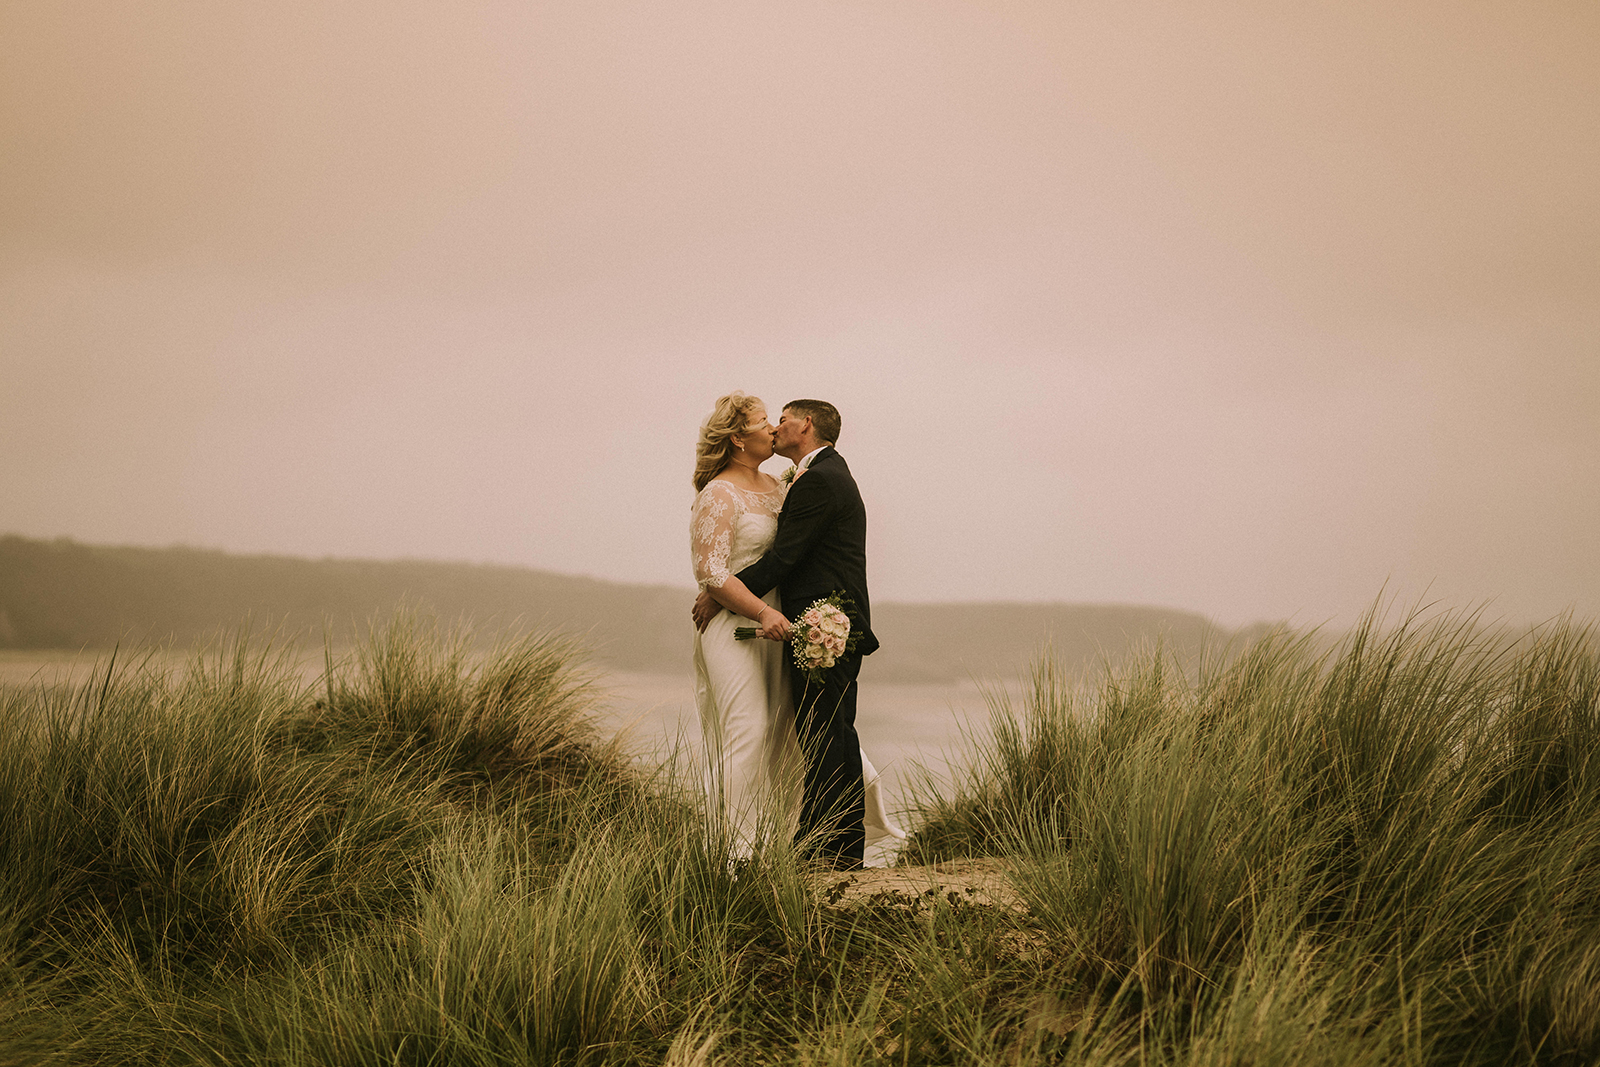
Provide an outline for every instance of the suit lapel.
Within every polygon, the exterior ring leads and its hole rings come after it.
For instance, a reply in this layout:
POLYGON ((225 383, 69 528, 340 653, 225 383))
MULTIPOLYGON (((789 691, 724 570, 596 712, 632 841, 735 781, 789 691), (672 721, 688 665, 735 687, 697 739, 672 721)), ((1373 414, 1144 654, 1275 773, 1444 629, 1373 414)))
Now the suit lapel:
MULTIPOLYGON (((815 469, 818 464, 837 454, 833 446, 826 446, 821 450, 819 450, 805 469, 797 473, 795 481, 796 483, 807 473, 815 469)), ((779 520, 782 521, 783 514, 787 509, 787 497, 783 509, 780 510, 779 520)), ((791 483, 791 492, 794 487, 791 483)))
POLYGON ((806 469, 809 470, 813 469, 820 463, 837 454, 833 446, 824 446, 824 449, 819 450, 806 469))

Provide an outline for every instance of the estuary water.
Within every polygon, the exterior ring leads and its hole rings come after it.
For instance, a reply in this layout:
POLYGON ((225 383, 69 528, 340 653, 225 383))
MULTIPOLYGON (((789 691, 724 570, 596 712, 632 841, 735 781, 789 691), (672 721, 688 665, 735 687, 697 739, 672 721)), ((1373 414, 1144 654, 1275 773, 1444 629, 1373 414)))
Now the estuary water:
MULTIPOLYGON (((940 783, 947 782, 954 769, 966 764, 974 739, 988 735, 988 700, 1009 695, 1014 701, 1018 695, 1016 683, 989 682, 930 685, 862 682, 858 700, 857 730, 863 747, 879 771, 891 810, 908 809, 914 790, 925 773, 940 783)), ((700 751, 701 729, 694 703, 693 675, 611 672, 600 681, 606 692, 602 715, 610 730, 621 735, 628 748, 644 758, 663 759, 678 751, 680 764, 700 751)))

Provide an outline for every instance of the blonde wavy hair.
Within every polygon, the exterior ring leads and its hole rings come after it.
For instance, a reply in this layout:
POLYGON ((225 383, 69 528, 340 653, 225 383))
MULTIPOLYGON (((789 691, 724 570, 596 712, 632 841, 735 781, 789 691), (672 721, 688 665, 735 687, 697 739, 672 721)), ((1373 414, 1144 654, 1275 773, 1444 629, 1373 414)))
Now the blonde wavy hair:
POLYGON ((712 412, 701 425, 697 446, 693 482, 697 493, 726 468, 731 461, 734 448, 733 437, 743 433, 749 425, 751 411, 764 406, 762 399, 739 391, 718 398, 712 412))

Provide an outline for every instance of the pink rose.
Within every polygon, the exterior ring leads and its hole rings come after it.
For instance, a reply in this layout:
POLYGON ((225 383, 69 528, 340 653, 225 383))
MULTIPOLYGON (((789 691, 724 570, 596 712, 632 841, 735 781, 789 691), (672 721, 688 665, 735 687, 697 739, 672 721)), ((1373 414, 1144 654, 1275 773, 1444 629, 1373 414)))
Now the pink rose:
POLYGON ((822 643, 824 639, 824 635, 821 629, 814 625, 807 632, 807 642, 813 645, 822 643))

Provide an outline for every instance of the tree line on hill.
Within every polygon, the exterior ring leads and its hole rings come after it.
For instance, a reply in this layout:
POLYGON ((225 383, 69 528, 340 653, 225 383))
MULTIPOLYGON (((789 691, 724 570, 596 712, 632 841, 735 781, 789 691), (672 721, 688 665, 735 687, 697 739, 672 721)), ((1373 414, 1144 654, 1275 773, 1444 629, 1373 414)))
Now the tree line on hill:
MULTIPOLYGON (((691 670, 692 632, 688 617, 692 588, 622 583, 511 566, 406 560, 383 561, 244 555, 184 547, 156 548, 94 546, 67 539, 42 540, 0 535, 0 649, 103 649, 115 645, 188 644, 246 625, 295 644, 348 643, 401 604, 410 604, 448 623, 464 620, 484 635, 533 629, 561 630, 577 639, 600 666, 612 669, 680 673, 691 670)), ((874 627, 885 647, 865 662, 863 678, 881 681, 940 683, 1018 674, 1046 647, 1069 670, 1119 655, 1137 643, 1156 640, 1181 657, 1246 635, 1220 628, 1198 614, 1162 608, 1115 605, 987 603, 947 604, 878 603, 874 605, 874 627)))

